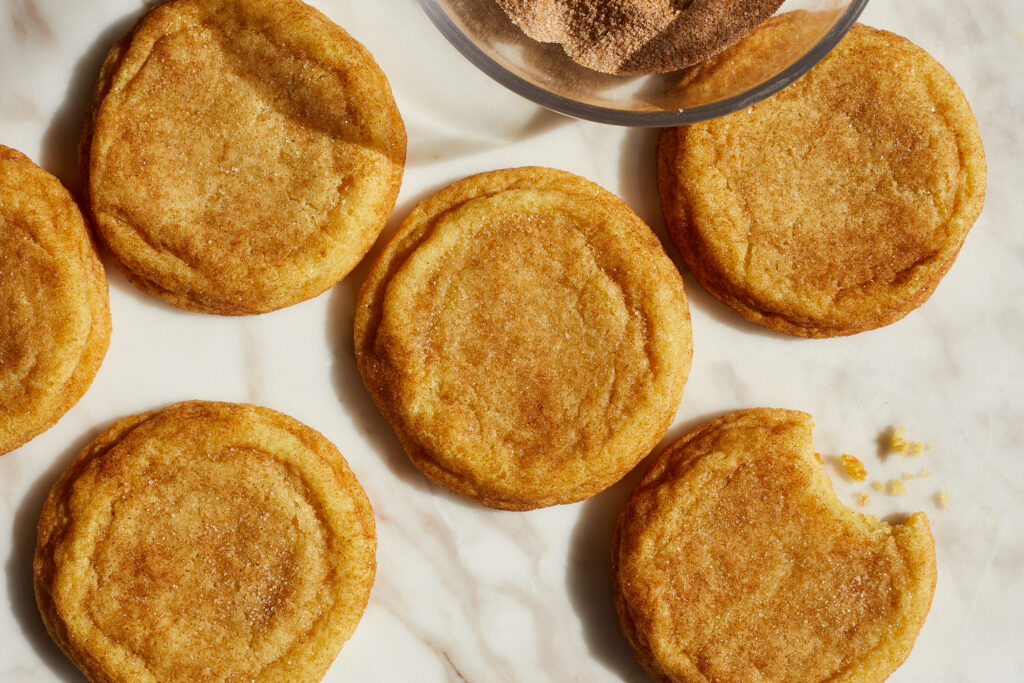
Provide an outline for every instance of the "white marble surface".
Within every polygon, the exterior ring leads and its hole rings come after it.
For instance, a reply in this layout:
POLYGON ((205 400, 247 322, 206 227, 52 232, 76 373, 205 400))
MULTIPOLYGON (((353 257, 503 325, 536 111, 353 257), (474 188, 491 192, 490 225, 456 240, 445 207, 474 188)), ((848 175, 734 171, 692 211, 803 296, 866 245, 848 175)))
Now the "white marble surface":
MULTIPOLYGON (((355 367, 350 338, 354 297, 367 266, 320 298, 266 316, 233 320, 182 312, 139 293, 108 263, 114 332, 107 359, 86 397, 52 429, 0 462, 0 681, 83 681, 49 640, 36 611, 29 578, 37 515, 48 488, 75 453, 113 419, 187 398, 257 402, 286 412, 320 430, 341 447, 374 503, 379 529, 378 574, 368 611, 326 681, 646 681, 621 635, 610 601, 607 550, 612 524, 638 473, 588 502, 527 513, 494 512, 463 501, 432 486, 412 467, 365 392, 355 367)), ((1003 1, 872 0, 862 20, 906 35, 936 56, 961 83, 977 114, 989 159, 987 204, 953 268, 927 304, 896 325, 850 338, 812 342, 773 335, 738 319, 687 277, 695 340, 694 365, 681 408, 665 442, 723 411, 758 405, 798 408, 814 414, 818 449, 825 454, 853 453, 865 460, 873 480, 928 466, 937 476, 908 483, 910 496, 895 499, 872 491, 871 512, 887 515, 922 509, 932 517, 940 574, 932 611, 909 659, 891 681, 980 681, 998 683, 1024 680, 1024 317, 1024 191, 1024 83, 1024 3, 1003 1), (920 462, 879 455, 879 435, 895 424, 906 424, 908 437, 936 444, 920 462), (954 508, 944 513, 935 500, 938 489, 947 488, 954 508)), ((405 183, 389 231, 425 195, 469 173, 520 164, 550 165, 583 174, 619 194, 662 233, 653 177, 654 132, 577 122, 547 112, 499 87, 467 63, 438 35, 413 0, 318 0, 314 3, 370 48, 389 77, 408 127, 410 145, 405 183)), ((74 187, 74 149, 84 105, 104 52, 145 7, 139 0, 0 0, 0 141, 28 154, 74 187)), ((841 495, 849 503, 857 489, 828 465, 841 495)))

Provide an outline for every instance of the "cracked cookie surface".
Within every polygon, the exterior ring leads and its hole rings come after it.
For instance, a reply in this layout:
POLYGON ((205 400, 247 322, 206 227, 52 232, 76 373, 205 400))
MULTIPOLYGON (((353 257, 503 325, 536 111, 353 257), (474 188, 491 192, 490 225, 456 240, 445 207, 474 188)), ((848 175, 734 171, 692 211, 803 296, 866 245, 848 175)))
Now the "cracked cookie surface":
POLYGON ((55 484, 42 510, 34 566, 37 601, 49 633, 74 663, 93 681, 319 681, 355 628, 366 606, 374 576, 376 538, 372 511, 365 494, 337 449, 316 431, 280 413, 256 406, 192 401, 121 420, 87 446, 55 484))
POLYGON ((598 186, 566 172, 540 168, 520 168, 481 174, 458 182, 421 203, 404 222, 374 266, 360 294, 355 323, 355 349, 363 379, 384 415, 391 421, 413 462, 437 484, 495 508, 526 509, 580 500, 601 491, 629 471, 660 439, 675 413, 688 372, 691 353, 689 316, 681 279, 650 229, 620 200, 598 186))
POLYGON ((107 351, 111 330, 107 283, 99 257, 79 207, 60 181, 18 152, 0 145, 0 454, 11 451, 52 426, 79 400, 92 382, 107 351))
MULTIPOLYGON (((951 265, 983 206, 986 177, 984 153, 975 120, 964 96, 950 75, 922 49, 894 34, 857 24, 823 61, 790 87, 747 109, 721 118, 663 132, 658 151, 659 185, 664 214, 672 236, 697 280, 710 292, 747 319, 774 330, 800 336, 823 337, 852 334, 893 323, 927 300, 951 265)), ((786 21, 765 26, 764 31, 787 30, 786 21)))
POLYGON ((642 665, 659 681, 678 683, 785 681, 792 683, 881 683, 907 658, 930 608, 936 577, 934 543, 926 516, 919 512, 893 526, 843 506, 814 454, 811 417, 802 412, 761 408, 730 413, 691 431, 658 457, 626 503, 615 529, 611 553, 614 600, 624 631, 642 665))
POLYGON ((404 167, 406 141, 404 128, 387 81, 367 50, 323 14, 297 0, 174 0, 151 9, 110 52, 102 70, 83 137, 81 163, 90 208, 99 233, 130 280, 141 289, 178 306, 202 312, 233 315, 260 313, 281 308, 320 294, 348 274, 378 237, 396 200, 404 167))

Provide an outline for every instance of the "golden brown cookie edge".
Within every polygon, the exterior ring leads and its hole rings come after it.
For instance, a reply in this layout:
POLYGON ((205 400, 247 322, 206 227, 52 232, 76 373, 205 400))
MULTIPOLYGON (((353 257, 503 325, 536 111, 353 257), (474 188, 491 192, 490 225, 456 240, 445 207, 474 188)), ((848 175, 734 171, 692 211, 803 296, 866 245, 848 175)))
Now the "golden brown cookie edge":
MULTIPOLYGON (((305 655, 304 662, 312 661, 318 669, 307 678, 311 682, 322 678, 358 625, 368 604, 376 572, 376 534, 373 510, 364 490, 336 446, 318 431, 284 413, 255 405, 196 400, 181 402, 118 420, 82 449, 54 484, 46 497, 37 527, 37 543, 33 559, 33 585, 38 608, 49 635, 76 667, 91 681, 114 682, 122 679, 103 671, 105 664, 76 643, 64 625, 53 597, 51 588, 56 570, 55 552, 70 522, 65 506, 72 486, 79 476, 90 464, 113 448, 134 429, 153 419, 196 407, 217 410, 253 410, 263 419, 295 436, 328 465, 337 478, 339 486, 350 496, 357 519, 369 544, 368 580, 361 600, 362 608, 334 626, 332 648, 316 647, 309 641, 303 641, 288 655, 305 655)), ((293 680, 293 666, 286 661, 294 658, 283 655, 262 671, 260 680, 293 680)))
POLYGON ((384 100, 384 109, 390 120, 386 137, 392 145, 386 153, 392 169, 387 197, 378 208, 375 223, 364 231, 366 238, 360 252, 351 256, 337 272, 325 274, 290 289, 289 295, 269 304, 254 304, 250 302, 226 301, 221 297, 168 288, 131 266, 113 250, 104 233, 104 223, 94 214, 90 178, 92 139, 100 109, 113 84, 135 35, 157 11, 165 12, 168 5, 193 2, 193 0, 168 0, 143 13, 132 28, 120 37, 110 49, 103 63, 88 107, 78 148, 79 172, 83 187, 84 205, 98 238, 117 267, 129 282, 145 294, 159 298, 176 307, 199 313, 229 316, 257 315, 282 309, 316 297, 340 282, 362 261, 384 229, 395 207, 404 175, 407 141, 406 129, 387 77, 367 48, 319 10, 298 0, 293 3, 311 14, 320 26, 360 53, 361 61, 358 66, 373 74, 384 100))
MULTIPOLYGON (((651 440, 643 454, 631 466, 587 486, 580 486, 562 496, 516 499, 482 490, 461 476, 442 467, 402 424, 397 412, 391 408, 393 380, 388 379, 389 373, 374 353, 376 328, 380 320, 380 309, 390 277, 431 233, 434 221, 446 212, 476 198, 512 189, 540 187, 587 195, 588 201, 611 202, 626 209, 651 235, 641 234, 641 238, 664 255, 661 244, 650 230, 622 200, 599 185, 570 172, 544 167, 516 167, 478 173, 454 182, 420 202, 389 239, 375 260, 360 290, 356 306, 354 326, 354 348, 358 367, 366 387, 378 408, 392 426, 411 461, 428 479, 451 492, 491 508, 515 511, 523 511, 584 500, 602 491, 622 478, 656 446, 674 418, 675 407, 664 418, 658 437, 651 440)), ((687 367, 677 391, 681 395, 692 356, 692 336, 689 332, 690 319, 687 302, 683 309, 687 330, 683 364, 687 367)), ((669 261, 674 278, 671 286, 677 287, 684 304, 686 300, 681 276, 669 261)))
POLYGON ((26 164, 50 186, 70 215, 77 219, 78 224, 65 227, 80 233, 77 240, 80 248, 80 256, 90 295, 88 299, 92 323, 77 364, 61 390, 61 399, 46 412, 5 443, 0 443, 0 456, 19 448, 51 428, 83 397, 95 378, 108 350, 112 328, 107 280, 97 247, 87 219, 82 208, 60 180, 15 149, 0 145, 0 162, 4 159, 26 164))
POLYGON ((936 68, 933 74, 946 81, 947 91, 952 94, 951 104, 958 109, 957 124, 958 139, 962 170, 966 173, 973 170, 973 179, 966 198, 958 197, 958 205, 967 205, 963 213, 950 222, 959 224, 955 232, 957 239, 947 238, 947 242, 956 244, 934 263, 929 276, 917 289, 907 295, 900 306, 857 316, 847 321, 817 321, 763 311, 754 300, 746 296, 724 277, 716 277, 700 244, 702 239, 695 230, 684 185, 676 171, 681 142, 685 141, 688 129, 701 124, 692 124, 662 130, 656 154, 659 196, 670 236, 697 282, 718 300, 749 321, 776 332, 808 338, 825 338, 851 335, 889 325, 903 318, 926 302, 954 263, 968 233, 983 209, 987 172, 984 150, 976 120, 964 93, 948 71, 925 50, 903 36, 861 24, 855 24, 848 34, 854 38, 863 35, 883 36, 898 51, 909 51, 926 57, 936 68))
MULTIPOLYGON (((643 495, 668 480, 683 477, 693 465, 707 454, 700 451, 686 453, 687 447, 707 434, 727 428, 737 421, 754 417, 773 418, 776 422, 790 421, 810 431, 814 428, 811 416, 801 411, 769 408, 751 408, 727 413, 692 429, 656 456, 642 479, 627 499, 614 527, 610 550, 613 603, 623 632, 641 666, 659 683, 705 683, 706 679, 687 655, 682 655, 691 666, 693 678, 674 679, 662 668, 636 623, 624 592, 620 561, 622 538, 626 528, 636 524, 637 517, 650 508, 650 500, 643 495)), ((844 505, 835 494, 829 479, 812 453, 802 453, 798 456, 820 475, 821 492, 837 515, 847 519, 865 520, 874 527, 888 527, 897 538, 902 558, 922 580, 921 592, 911 594, 912 606, 902 614, 906 618, 898 635, 868 653, 860 663, 849 666, 835 683, 881 683, 908 658, 930 610, 937 579, 935 547, 928 520, 924 512, 915 512, 902 523, 890 525, 874 516, 858 512, 844 505)))

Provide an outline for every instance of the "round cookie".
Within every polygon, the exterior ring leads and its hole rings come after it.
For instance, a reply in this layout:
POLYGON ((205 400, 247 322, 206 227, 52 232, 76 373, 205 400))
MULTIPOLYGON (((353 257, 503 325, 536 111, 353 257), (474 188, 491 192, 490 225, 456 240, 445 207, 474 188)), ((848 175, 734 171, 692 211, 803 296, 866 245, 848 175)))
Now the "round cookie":
POLYGON ((360 292, 355 319, 355 352, 366 387, 396 431, 413 463, 438 485, 492 507, 519 510, 577 501, 599 492, 623 476, 656 445, 673 418, 689 370, 691 347, 689 314, 681 279, 652 232, 621 200, 591 182, 567 172, 533 167, 484 173, 461 180, 422 202, 401 225, 378 259, 360 292))
POLYGON ((790 87, 748 109, 719 119, 664 131, 658 151, 659 186, 668 229, 695 277, 708 291, 749 320, 776 331, 807 337, 826 337, 856 333, 893 323, 924 302, 950 267, 983 205, 986 174, 983 147, 969 105, 951 76, 923 50, 895 34, 857 25, 821 63, 790 87))
POLYGON ((83 217, 74 199, 56 178, 18 152, 0 145, 0 455, 11 451, 52 426, 80 399, 91 383, 107 351, 111 330, 107 283, 102 266, 83 217))
POLYGON ((406 144, 404 127, 386 79, 367 50, 318 11, 297 0, 173 0, 150 10, 111 50, 102 69, 84 131, 80 157, 88 204, 99 234, 130 281, 144 291, 191 310, 228 315, 254 314, 282 308, 318 295, 347 275, 374 243, 395 204, 403 172, 406 144))
POLYGON ((616 526, 611 549, 614 601, 625 633, 639 661, 657 681, 680 683, 751 681, 801 683, 882 682, 907 658, 930 608, 936 577, 934 545, 927 518, 920 511, 895 527, 849 509, 840 502, 813 451, 811 417, 796 411, 756 409, 731 413, 693 430, 660 454, 626 503, 616 526))
POLYGON ((375 571, 375 531, 372 510, 361 487, 336 448, 320 434, 284 414, 255 406, 194 401, 121 420, 88 445, 54 485, 43 508, 34 564, 36 598, 50 636, 91 681, 319 681, 356 627, 367 603, 375 571))

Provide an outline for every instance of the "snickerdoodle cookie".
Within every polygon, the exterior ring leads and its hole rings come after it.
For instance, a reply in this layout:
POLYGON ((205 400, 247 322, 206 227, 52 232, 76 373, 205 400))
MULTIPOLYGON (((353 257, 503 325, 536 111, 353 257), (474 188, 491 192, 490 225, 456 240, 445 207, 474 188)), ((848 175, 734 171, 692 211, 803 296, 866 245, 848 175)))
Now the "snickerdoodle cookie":
POLYGON ((611 545, 614 600, 624 631, 641 663, 657 680, 678 683, 785 681, 789 683, 881 682, 906 659, 929 610, 936 579, 934 546, 927 518, 919 512, 895 527, 849 509, 839 501, 813 451, 811 417, 796 411, 757 409, 730 413, 690 432, 659 456, 629 499, 619 519, 611 545))
POLYGON ((593 183, 564 171, 536 167, 495 171, 463 179, 422 202, 403 223, 379 257, 361 290, 355 319, 355 352, 366 387, 395 429, 413 463, 437 484, 489 506, 506 509, 527 509, 581 500, 603 490, 633 468, 658 442, 674 416, 689 369, 691 354, 690 320, 681 279, 651 230, 621 200, 593 183))
POLYGON ((851 334, 893 323, 924 302, 950 267, 983 205, 986 175, 984 154, 976 123, 966 99, 950 75, 923 50, 898 35, 857 25, 821 63, 792 85, 767 100, 728 116, 663 132, 658 155, 659 183, 664 213, 673 238, 698 282, 742 316, 773 330, 806 337, 825 337, 851 334))
POLYGON ((375 532, 373 514, 365 494, 337 449, 319 433, 280 413, 256 406, 196 401, 122 419, 84 449, 50 491, 42 513, 34 565, 37 601, 50 635, 91 681, 319 681, 356 627, 367 603, 375 571, 375 532))
POLYGON ((50 427, 80 399, 92 381, 108 348, 111 326, 106 278, 84 219, 74 199, 56 178, 18 152, 0 145, 0 454, 9 452, 50 427))
POLYGON ((83 136, 81 163, 88 203, 100 236, 127 277, 141 289, 175 305, 197 311, 230 315, 261 313, 294 304, 322 293, 351 271, 379 235, 396 200, 404 167, 406 135, 388 83, 368 51, 320 12, 297 0, 172 0, 151 10, 111 50, 102 70, 83 136))

